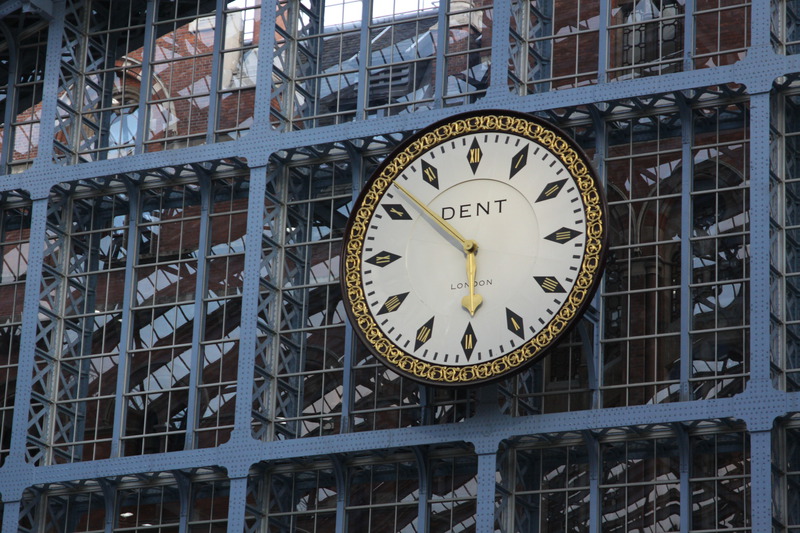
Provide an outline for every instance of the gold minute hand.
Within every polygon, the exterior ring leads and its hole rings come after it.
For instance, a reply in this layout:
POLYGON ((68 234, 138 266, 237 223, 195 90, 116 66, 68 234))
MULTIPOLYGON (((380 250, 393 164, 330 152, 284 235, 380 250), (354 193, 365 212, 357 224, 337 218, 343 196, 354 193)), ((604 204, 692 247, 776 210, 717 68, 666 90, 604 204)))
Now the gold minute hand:
POLYGON ((427 214, 432 219, 452 236, 464 247, 464 251, 468 253, 467 246, 467 241, 456 229, 440 216, 423 203, 398 183, 393 180, 393 184, 427 214))
POLYGON ((419 207, 433 220, 445 230, 460 243, 466 256, 467 262, 467 273, 469 289, 469 295, 462 297, 462 306, 469 311, 470 315, 474 316, 476 309, 481 305, 483 298, 474 291, 475 287, 476 267, 475 255, 478 250, 478 244, 473 240, 467 240, 451 225, 398 183, 394 180, 393 184, 419 207))

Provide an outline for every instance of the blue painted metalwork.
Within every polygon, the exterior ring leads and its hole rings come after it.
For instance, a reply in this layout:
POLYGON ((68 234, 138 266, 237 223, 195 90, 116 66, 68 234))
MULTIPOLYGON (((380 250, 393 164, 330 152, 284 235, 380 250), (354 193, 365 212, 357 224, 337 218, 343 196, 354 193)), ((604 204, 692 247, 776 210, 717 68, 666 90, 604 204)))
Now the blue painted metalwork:
MULTIPOLYGON (((0 33, 8 44, 8 55, 9 59, 8 76, 8 81, 17 79, 18 49, 11 32, 6 25, 0 19, 0 33)), ((6 142, 0 151, 0 168, 6 168, 7 161, 9 161, 10 143, 6 142)), ((15 108, 12 101, 5 104, 5 113, 3 119, 3 124, 9 124, 13 119, 13 115, 15 108)), ((14 90, 10 87, 7 92, 13 94, 14 90)))
MULTIPOLYGON (((733 65, 691 71, 694 22, 694 3, 687 2, 684 19, 684 70, 666 75, 607 82, 601 77, 599 84, 524 96, 513 95, 508 89, 510 2, 494 3, 491 85, 483 97, 459 110, 501 108, 531 112, 606 104, 654 94, 677 94, 683 137, 682 162, 691 162, 692 115, 682 93, 733 82, 745 85, 749 102, 749 191, 750 375, 745 392, 727 398, 691 400, 691 309, 681 313, 680 402, 602 408, 598 390, 603 374, 599 328, 604 318, 594 321, 590 358, 595 399, 592 409, 514 418, 496 408, 496 387, 483 390, 475 416, 454 423, 353 432, 352 368, 357 348, 347 326, 343 388, 345 394, 340 433, 292 440, 256 440, 252 434, 253 384, 258 346, 258 316, 264 206, 270 166, 281 167, 285 153, 312 148, 325 152, 338 143, 363 157, 362 146, 374 138, 413 131, 454 113, 441 105, 442 86, 436 87, 434 110, 381 117, 365 117, 366 84, 360 84, 355 119, 342 124, 284 131, 270 124, 272 62, 276 17, 273 1, 262 4, 258 77, 252 128, 243 138, 214 144, 214 119, 210 119, 207 144, 166 151, 145 151, 146 121, 140 120, 134 156, 72 165, 55 165, 53 159, 65 2, 54 2, 47 48, 47 68, 42 101, 39 150, 33 167, 1 177, 4 190, 28 190, 33 201, 28 263, 36 267, 43 264, 49 196, 57 184, 122 175, 138 177, 152 170, 238 158, 249 164, 249 192, 238 375, 234 429, 227 442, 216 448, 194 449, 191 444, 178 451, 125 457, 120 445, 123 428, 126 346, 120 349, 111 457, 100 461, 34 465, 27 461, 31 400, 42 286, 42 268, 28 270, 10 451, 0 469, 0 492, 4 501, 3 531, 19 528, 19 515, 31 507, 23 498, 26 489, 89 479, 107 480, 135 473, 189 471, 206 465, 224 468, 230 480, 229 532, 244 530, 249 471, 253 466, 335 454, 340 459, 357 453, 410 448, 416 450, 462 442, 474 445, 478 466, 476 531, 494 530, 497 449, 514 437, 579 432, 586 436, 592 466, 590 531, 601 531, 602 519, 598 434, 611 429, 675 424, 681 456, 681 532, 690 528, 689 444, 686 426, 699 421, 742 420, 750 436, 750 531, 772 530, 771 438, 775 422, 788 413, 800 412, 800 393, 775 389, 770 372, 770 101, 774 80, 800 71, 800 56, 777 54, 770 45, 770 2, 752 2, 751 41, 746 57, 733 65)), ((681 299, 687 309, 691 306, 691 167, 682 166, 681 299)), ((156 2, 148 1, 142 72, 149 70, 156 2)), ((131 327, 132 286, 126 286, 122 314, 124 328, 131 327)), ((601 75, 608 58, 607 20, 601 20, 601 75)), ((346 480, 340 480, 337 530, 343 530, 346 480)), ((438 80, 444 79, 444 37, 440 37, 436 58, 438 80)), ((149 92, 144 82, 139 91, 139 114, 146 117, 149 92)), ((196 364, 201 362, 199 321, 194 328, 193 354, 196 364)), ((209 98, 216 103, 220 66, 215 62, 209 98)), ((23 3, 7 2, 0 6, 0 15, 12 15, 23 3)), ((195 408, 197 371, 190 386, 190 412, 195 408)), ((365 23, 360 32, 362 51, 369 46, 369 31, 365 23)), ((132 279, 134 257, 128 256, 125 267, 126 279, 132 279)), ((359 63, 359 80, 367 80, 367 61, 359 63)), ((127 249, 135 250, 135 228, 131 225, 127 249)), ((359 179, 361 161, 353 156, 354 180, 359 179)), ((137 206, 137 185, 129 189, 131 206, 137 206)), ((196 286, 198 295, 204 290, 202 265, 196 286)), ((205 199, 211 194, 209 182, 199 182, 205 199)), ((216 29, 221 35, 224 17, 218 10, 216 29)), ((444 6, 437 16, 440 26, 445 24, 444 6)), ((423 407, 434 390, 421 393, 423 407)), ((205 217, 200 235, 207 235, 209 223, 205 217)), ((420 492, 431 482, 423 473, 420 492)), ((364 4, 364 21, 369 21, 369 6, 364 4)), ((606 150, 603 138, 597 142, 598 151, 606 150)), ((190 425, 185 439, 195 438, 190 425)), ((220 56, 218 34, 214 57, 220 56)), ((419 510, 428 509, 420 495, 419 510)), ((9 82, 9 103, 15 98, 9 82)), ((265 412, 269 424, 275 412, 265 412)))
MULTIPOLYGON (((116 457, 121 455, 120 445, 123 432, 122 426, 125 414, 125 402, 117 401, 114 407, 114 418, 112 434, 111 456, 116 457)), ((131 328, 131 304, 133 300, 133 287, 128 283, 124 288, 123 300, 122 322, 127 339, 127 330, 131 328)), ((123 344, 120 348, 119 355, 119 370, 116 382, 116 390, 124 391, 129 357, 127 344, 123 344)), ((130 199, 130 216, 133 221, 139 220, 140 210, 140 203, 139 190, 131 182, 126 182, 126 190, 130 199)), ((130 253, 126 259, 125 268, 125 279, 133 279, 136 253, 130 253)), ((137 231, 128 229, 127 248, 134 251, 138 250, 137 231)))
MULTIPOLYGON (((689 310, 691 299, 689 286, 691 279, 691 272, 692 260, 691 245, 688 237, 691 233, 692 223, 692 203, 690 195, 681 195, 681 263, 681 301, 684 302, 685 311, 689 310)), ((691 317, 690 312, 682 312, 681 317, 680 332, 680 342, 681 358, 679 394, 682 401, 690 400, 692 395, 689 379, 691 372, 692 363, 690 358, 682 355, 691 353, 691 346, 689 336, 691 317)), ((678 103, 680 112, 682 141, 681 148, 681 161, 689 161, 691 157, 691 142, 693 131, 691 117, 691 110, 684 98, 679 98, 678 103)), ((681 190, 692 190, 692 170, 689 165, 681 165, 681 190)))
MULTIPOLYGON (((189 377, 187 410, 185 430, 185 448, 190 449, 196 447, 196 431, 198 391, 200 380, 200 371, 204 364, 204 348, 200 342, 203 335, 204 321, 196 319, 193 323, 192 348, 192 356, 189 377)), ((198 168, 198 180, 201 185, 201 198, 199 232, 199 243, 209 243, 210 225, 209 215, 211 211, 211 183, 208 175, 202 168, 198 168)), ((206 282, 209 258, 208 260, 209 245, 202 245, 197 253, 197 262, 195 295, 199 298, 196 304, 203 313, 205 305, 203 300, 206 296, 206 282)), ((212 100, 216 99, 214 94, 212 100)))

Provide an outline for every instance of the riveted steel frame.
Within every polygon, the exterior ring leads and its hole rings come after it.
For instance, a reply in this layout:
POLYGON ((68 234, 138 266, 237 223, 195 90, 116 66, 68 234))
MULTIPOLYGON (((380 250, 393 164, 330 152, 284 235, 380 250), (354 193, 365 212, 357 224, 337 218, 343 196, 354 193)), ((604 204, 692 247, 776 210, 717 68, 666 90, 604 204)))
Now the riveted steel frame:
MULTIPOLYGON (((414 448, 461 441, 471 443, 478 457, 477 531, 490 531, 494 524, 497 452, 501 442, 515 436, 582 431, 594 448, 595 430, 635 425, 684 424, 692 421, 733 418, 744 421, 751 438, 751 531, 770 531, 772 526, 771 445, 775 420, 800 409, 800 392, 784 392, 773 387, 770 366, 770 94, 775 79, 800 71, 800 56, 776 54, 770 43, 770 2, 752 2, 751 41, 744 59, 734 64, 706 70, 687 70, 663 76, 606 82, 567 90, 521 96, 513 95, 507 88, 508 37, 511 9, 508 1, 494 4, 491 84, 484 97, 462 109, 505 109, 533 112, 682 91, 734 82, 745 85, 750 103, 750 374, 745 392, 729 398, 689 400, 689 360, 684 358, 681 376, 681 402, 608 408, 514 418, 500 414, 496 406, 496 387, 490 386, 481 391, 476 415, 460 423, 332 435, 285 441, 252 438, 251 408, 259 334, 255 321, 242 321, 235 426, 228 442, 218 447, 121 458, 116 447, 120 428, 115 427, 113 458, 91 463, 37 465, 40 451, 33 452, 27 440, 31 424, 49 427, 42 410, 31 415, 30 406, 45 400, 32 397, 35 382, 47 378, 33 370, 41 339, 52 332, 40 329, 42 274, 40 267, 28 271, 10 454, 0 469, 0 493, 4 502, 3 531, 14 531, 18 526, 25 490, 31 486, 87 478, 111 478, 131 473, 188 470, 201 465, 223 468, 230 480, 229 532, 243 531, 248 472, 258 462, 396 448, 414 448)), ((78 0, 52 3, 38 155, 28 170, 2 176, 3 190, 25 190, 32 199, 29 265, 43 265, 47 251, 49 192, 59 184, 171 166, 243 157, 249 166, 250 185, 242 316, 258 315, 263 218, 263 200, 270 175, 270 157, 291 149, 327 145, 372 137, 416 130, 452 114, 453 110, 440 107, 421 113, 363 119, 363 83, 356 120, 336 125, 283 131, 270 125, 272 91, 268 81, 257 85, 253 124, 249 133, 235 140, 157 152, 143 151, 144 130, 137 135, 135 156, 73 165, 54 164, 57 129, 77 116, 75 111, 59 112, 59 96, 66 87, 80 88, 63 77, 64 72, 75 72, 63 53, 65 47, 77 49, 80 38, 67 31, 67 12, 80 6, 78 0)), ((272 51, 277 16, 273 1, 262 3, 258 80, 272 80, 272 51)), ((681 444, 682 531, 689 531, 688 445, 682 435, 681 444)), ((594 498, 589 529, 600 532, 599 498, 594 498)), ((691 2, 687 2, 685 25, 687 41, 694 31, 691 2)), ((116 397, 116 421, 124 407, 122 371, 116 397)), ((690 225, 688 195, 684 195, 683 226, 690 225)), ((684 268, 681 283, 686 301, 690 268, 684 268)), ((591 491, 597 496, 599 479, 594 464, 591 491)), ((689 232, 683 232, 683 256, 688 258, 689 232)), ((202 361, 197 340, 192 344, 195 362, 202 361)), ((0 8, 1 14, 23 2, 6 2, 0 8)), ((444 46, 437 49, 437 64, 444 65, 444 46)), ((218 87, 219 67, 211 75, 211 87, 218 87)), ((139 106, 144 117, 146 96, 143 86, 139 106)), ((200 181, 206 202, 209 194, 207 180, 200 181)), ((680 345, 686 354, 689 342, 684 332, 680 345)), ((688 190, 689 168, 684 167, 684 190, 688 190)), ((592 342, 596 354, 599 343, 596 330, 592 342)), ((605 63, 606 46, 601 46, 600 59, 605 63)), ((363 81, 367 64, 361 63, 360 74, 363 81)), ((214 137, 212 120, 206 141, 214 137)), ((153 1, 149 0, 148 17, 152 19, 153 1)), ((13 101, 13 86, 9 83, 9 101, 13 101)), ((353 353, 352 335, 346 349, 353 353)), ((606 40, 603 21, 601 44, 606 40)), ((131 294, 127 288, 125 310, 131 294)), ((344 527, 340 517, 337 531, 344 527)))

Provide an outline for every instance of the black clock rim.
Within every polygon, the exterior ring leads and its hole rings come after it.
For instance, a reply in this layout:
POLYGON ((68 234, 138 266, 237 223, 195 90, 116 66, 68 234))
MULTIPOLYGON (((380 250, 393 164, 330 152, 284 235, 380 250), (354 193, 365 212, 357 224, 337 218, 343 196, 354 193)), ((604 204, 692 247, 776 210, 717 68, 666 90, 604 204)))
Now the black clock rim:
MULTIPOLYGON (((339 281, 343 304, 352 329, 366 348, 383 366, 418 383, 429 386, 445 388, 467 388, 483 386, 511 378, 546 357, 567 336, 572 332, 582 320, 587 309, 591 304, 604 276, 608 246, 608 209, 604 187, 590 159, 577 142, 562 129, 549 121, 528 113, 511 110, 495 109, 485 109, 474 111, 458 113, 437 121, 418 130, 398 144, 375 169, 363 184, 353 204, 353 208, 346 224, 342 244, 339 281), (602 211, 600 215, 603 232, 601 238, 601 248, 598 258, 599 264, 585 297, 576 310, 575 315, 561 331, 538 353, 515 367, 511 367, 501 373, 484 378, 476 378, 468 381, 454 382, 438 381, 422 377, 394 365, 377 352, 363 330, 356 324, 357 318, 354 314, 349 301, 345 274, 347 251, 347 247, 358 206, 362 204, 372 185, 381 175, 388 165, 409 146, 425 135, 455 121, 492 115, 507 116, 533 122, 553 132, 578 154, 579 158, 585 165, 599 195, 599 201, 602 211)), ((414 359, 423 360, 394 345, 400 350, 414 359)), ((443 365, 456 369, 471 366, 443 365)), ((500 130, 485 129, 488 132, 500 130)), ((472 134, 474 132, 466 132, 462 135, 472 134)))

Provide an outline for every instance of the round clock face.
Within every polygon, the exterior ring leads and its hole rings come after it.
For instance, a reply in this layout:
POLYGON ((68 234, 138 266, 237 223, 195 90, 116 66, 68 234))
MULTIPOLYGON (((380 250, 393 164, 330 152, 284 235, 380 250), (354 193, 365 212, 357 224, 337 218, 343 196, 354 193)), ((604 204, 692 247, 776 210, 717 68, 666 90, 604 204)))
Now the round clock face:
POLYGON ((597 181, 582 151, 559 130, 533 117, 503 110, 458 115, 415 134, 383 162, 357 199, 344 241, 345 267, 342 280, 346 304, 355 329, 372 352, 391 368, 418 380, 439 385, 465 385, 499 379, 536 360, 579 319, 600 278, 605 247, 604 201, 597 181))

